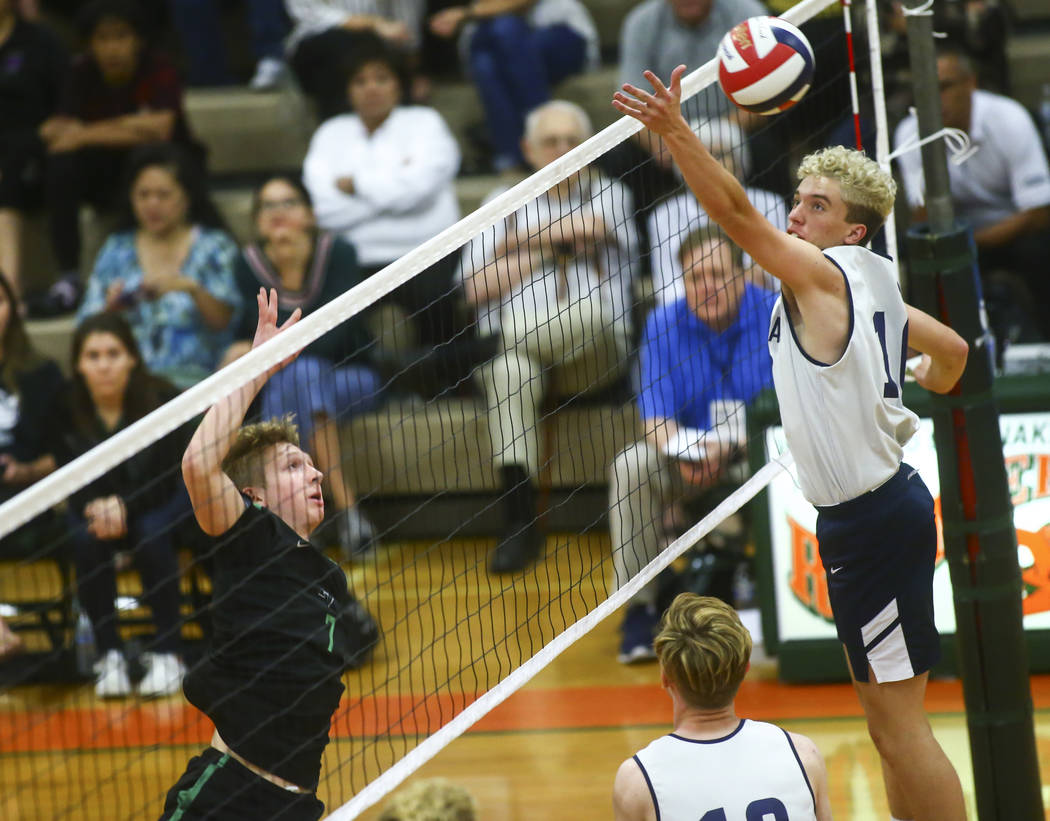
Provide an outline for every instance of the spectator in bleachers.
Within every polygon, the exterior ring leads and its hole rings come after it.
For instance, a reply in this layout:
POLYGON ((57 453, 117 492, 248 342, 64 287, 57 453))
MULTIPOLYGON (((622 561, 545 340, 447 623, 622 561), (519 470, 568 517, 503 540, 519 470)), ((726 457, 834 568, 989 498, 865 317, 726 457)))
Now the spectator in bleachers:
MULTIPOLYGON (((173 529, 190 515, 190 503, 178 469, 190 434, 185 425, 129 458, 74 494, 69 501, 68 517, 76 567, 78 601, 91 620, 101 658, 101 671, 94 690, 99 697, 118 697, 130 694, 132 688, 118 628, 115 601, 117 594, 115 556, 118 551, 129 551, 142 579, 142 598, 151 611, 157 634, 144 658, 146 673, 138 687, 138 695, 148 697, 178 693, 184 669, 180 657, 179 577, 173 529)), ((148 372, 129 324, 119 314, 105 313, 87 318, 74 333, 71 359, 75 373, 51 434, 60 464, 74 460, 176 396, 175 386, 148 372)))
MULTIPOLYGON (((661 304, 681 299, 685 292, 681 268, 676 251, 683 237, 693 229, 708 223, 707 216, 694 195, 686 189, 682 194, 657 204, 650 213, 648 227, 651 272, 656 301, 661 304)), ((743 182, 750 174, 751 154, 744 132, 735 121, 720 118, 706 121, 694 126, 704 143, 721 164, 743 182)), ((787 229, 787 209, 783 200, 778 194, 748 185, 745 190, 751 203, 775 225, 783 230, 787 229)), ((745 253, 744 264, 748 279, 756 284, 779 289, 777 281, 767 275, 745 253)))
MULTIPOLYGON (((646 322, 640 351, 641 381, 638 403, 646 437, 618 454, 610 470, 609 513, 615 588, 619 588, 658 555, 662 546, 664 509, 674 501, 706 493, 731 474, 741 461, 746 441, 745 406, 772 384, 771 360, 765 339, 776 294, 746 282, 742 266, 742 253, 714 223, 698 228, 684 238, 677 254, 684 274, 684 298, 655 307, 646 322)), ((657 606, 657 582, 644 587, 631 601, 624 618, 619 660, 625 664, 653 658, 653 640, 660 616, 657 606)))
MULTIPOLYGON (((973 229, 991 324, 998 341, 1032 341, 1023 337, 1027 323, 1034 321, 1043 337, 1050 340, 1050 278, 1046 273, 1046 257, 1050 242, 1050 167, 1033 119, 1021 104, 1010 98, 977 88, 977 80, 971 60, 958 49, 945 49, 939 53, 936 61, 939 84, 943 125, 967 132, 975 151, 961 163, 948 163, 950 190, 956 217, 969 223, 973 229), (1033 317, 1025 316, 1025 306, 1039 306, 1033 317)), ((925 221, 925 194, 920 151, 913 150, 898 157, 898 166, 914 221, 925 221)), ((917 119, 911 114, 895 130, 895 148, 917 141, 917 119)))
MULTIPOLYGON (((53 471, 55 463, 47 420, 49 412, 62 392, 63 378, 58 365, 35 350, 26 332, 19 310, 19 303, 8 280, 0 275, 0 504, 7 501, 25 488, 53 471)), ((0 540, 0 556, 10 558, 41 554, 50 546, 43 530, 52 522, 51 514, 43 514, 0 540)))
POLYGON ((565 79, 596 67, 599 59, 599 40, 594 22, 587 8, 578 0, 479 0, 473 3, 446 8, 431 16, 430 29, 437 36, 452 37, 458 34, 462 61, 477 88, 485 112, 489 136, 492 142, 494 170, 501 172, 524 167, 525 161, 521 147, 525 119, 529 112, 551 99, 552 90, 565 79))
MULTIPOLYGON (((277 418, 294 411, 300 434, 327 480, 338 538, 346 559, 371 549, 375 542, 375 530, 357 506, 354 492, 345 471, 338 424, 375 408, 381 399, 381 377, 371 361, 373 342, 362 315, 358 314, 312 343, 291 363, 271 377, 262 392, 262 418, 277 418)), ((299 180, 280 175, 267 181, 257 192, 253 209, 259 241, 246 247, 235 265, 236 282, 244 304, 249 306, 261 288, 277 290, 279 326, 299 307, 305 316, 361 282, 354 246, 330 233, 318 232, 308 192, 299 180)), ((226 355, 228 362, 250 351, 257 318, 244 310, 236 334, 237 340, 226 355)))
POLYGON ((131 156, 126 174, 126 193, 117 230, 108 237, 98 255, 77 316, 79 322, 98 312, 121 312, 134 330, 146 367, 183 389, 212 374, 233 338, 232 331, 241 303, 232 271, 238 250, 208 194, 199 167, 178 146, 160 144, 142 147, 131 156))
POLYGON ((379 43, 394 51, 406 65, 414 67, 420 50, 425 0, 285 0, 287 11, 293 22, 293 30, 288 43, 292 67, 304 92, 317 103, 319 118, 325 120, 347 111, 346 76, 352 62, 357 64, 361 52, 373 52, 379 43))
POLYGON ((121 172, 132 148, 148 143, 170 141, 180 144, 197 159, 203 159, 200 147, 192 138, 183 111, 182 90, 175 68, 167 59, 147 46, 137 5, 129 0, 94 0, 83 7, 78 16, 79 29, 89 48, 75 59, 55 116, 46 121, 39 131, 48 148, 46 200, 50 215, 52 242, 61 275, 40 311, 51 313, 70 312, 76 307, 81 291, 79 270, 81 243, 78 208, 88 202, 99 212, 112 213, 120 197, 121 172))
MULTIPOLYGON (((220 13, 221 0, 170 0, 175 25, 179 32, 183 50, 187 59, 187 81, 190 86, 216 86, 232 84, 233 78, 230 69, 220 13)), ((288 70, 284 60, 284 39, 289 29, 282 0, 244 0, 252 50, 257 61, 255 72, 248 85, 253 89, 262 91, 275 88, 285 79, 288 70)))
MULTIPOLYGON (((495 465, 504 497, 504 532, 490 562, 491 572, 511 572, 525 567, 540 555, 543 540, 537 522, 537 479, 540 467, 541 402, 548 392, 558 396, 575 395, 608 386, 623 375, 628 355, 631 323, 632 253, 637 254, 630 193, 619 183, 602 177, 595 169, 585 169, 546 192, 464 247, 460 269, 466 301, 476 310, 479 334, 496 336, 499 354, 478 370, 488 406, 488 425, 495 465)), ((558 159, 593 133, 587 113, 573 103, 556 100, 537 108, 527 117, 523 151, 532 169, 539 169, 558 159)), ((490 200, 504 191, 500 188, 489 195, 490 200)))
MULTIPOLYGON (((619 85, 627 83, 648 88, 642 72, 649 69, 666 80, 677 65, 684 63, 693 70, 715 57, 721 39, 733 26, 749 17, 769 14, 759 0, 642 0, 624 19, 620 33, 619 85)), ((647 231, 645 217, 653 204, 681 189, 681 181, 674 172, 670 153, 662 148, 662 141, 643 128, 605 158, 607 172, 630 187, 639 212, 638 226, 643 238, 647 231)), ((736 115, 734 108, 715 82, 682 106, 687 118, 700 120, 736 115)))
POLYGON ((13 0, 0 0, 0 269, 7 277, 17 296, 22 296, 21 267, 21 237, 23 212, 42 203, 44 147, 36 131, 55 110, 68 66, 68 55, 59 40, 46 27, 21 19, 13 0))
MULTIPOLYGON (((304 182, 312 198, 319 227, 339 234, 355 247, 363 278, 373 274, 456 222, 460 216, 454 181, 460 162, 459 146, 440 114, 432 108, 401 104, 404 87, 398 56, 386 47, 361 50, 350 68, 346 90, 354 113, 338 115, 324 122, 313 136, 303 166, 304 182)), ((383 302, 397 304, 414 318, 419 339, 396 343, 406 349, 418 343, 431 346, 447 341, 456 330, 455 296, 452 281, 457 257, 452 253, 392 292, 383 302)))

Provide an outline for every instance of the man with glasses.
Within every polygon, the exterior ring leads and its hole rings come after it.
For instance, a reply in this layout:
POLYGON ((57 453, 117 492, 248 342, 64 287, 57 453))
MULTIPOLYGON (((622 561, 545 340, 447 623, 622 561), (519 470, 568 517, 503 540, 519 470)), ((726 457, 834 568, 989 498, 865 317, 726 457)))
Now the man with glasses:
MULTIPOLYGON (((630 251, 636 244, 630 195, 623 186, 588 167, 558 184, 465 246, 460 266, 465 299, 477 313, 478 334, 492 337, 497 354, 478 370, 486 397, 493 458, 503 494, 505 530, 489 563, 492 573, 522 570, 540 554, 542 542, 537 523, 536 479, 540 466, 540 407, 546 393, 564 397, 607 386, 622 375, 629 351, 631 278, 630 251)), ((522 150, 535 171, 562 157, 592 134, 589 118, 577 104, 554 100, 534 110, 527 118, 522 150)), ((505 191, 500 189, 489 194, 489 201, 505 191)))

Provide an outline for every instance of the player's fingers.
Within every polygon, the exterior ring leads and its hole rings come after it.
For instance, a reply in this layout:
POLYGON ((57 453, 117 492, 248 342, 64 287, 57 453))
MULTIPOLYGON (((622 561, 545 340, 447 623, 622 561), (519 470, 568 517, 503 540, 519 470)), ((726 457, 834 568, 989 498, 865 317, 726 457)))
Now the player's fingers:
POLYGON ((288 327, 296 323, 302 317, 302 309, 297 307, 284 323, 281 325, 279 330, 283 330, 288 327))
POLYGON ((652 85, 657 96, 663 96, 668 94, 668 91, 658 76, 654 72, 646 70, 645 75, 647 80, 648 79, 652 85))
POLYGON ((683 64, 679 64, 672 72, 670 80, 670 91, 676 95, 680 95, 681 84, 681 80, 687 70, 686 66, 683 64))
POLYGON ((636 108, 626 104, 620 100, 614 98, 612 102, 613 107, 622 113, 637 118, 641 118, 643 115, 641 109, 636 108))
POLYGON ((653 98, 653 94, 626 82, 622 87, 623 91, 640 101, 644 102, 653 98))

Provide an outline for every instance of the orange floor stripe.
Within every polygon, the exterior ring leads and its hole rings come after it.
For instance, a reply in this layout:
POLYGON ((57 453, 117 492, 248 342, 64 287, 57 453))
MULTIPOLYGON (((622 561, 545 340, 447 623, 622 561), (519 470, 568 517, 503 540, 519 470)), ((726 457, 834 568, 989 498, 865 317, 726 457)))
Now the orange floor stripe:
MULTIPOLYGON (((58 710, 0 711, 0 750, 4 753, 83 749, 133 748, 154 745, 206 744, 212 733, 211 723, 194 708, 184 703, 154 703, 106 705, 58 710)), ((656 684, 612 687, 529 689, 515 693, 472 727, 471 732, 491 732, 671 724, 671 707, 668 697, 656 684)), ((332 727, 333 738, 352 738, 379 734, 422 735, 435 731, 475 699, 466 693, 429 696, 346 700, 332 727)), ((861 716, 860 708, 850 684, 788 685, 773 681, 747 680, 737 696, 738 714, 762 720, 861 716)), ((927 710, 933 714, 965 711, 960 681, 932 681, 927 692, 927 710)), ((1050 674, 1030 677, 1034 707, 1050 710, 1050 674)))

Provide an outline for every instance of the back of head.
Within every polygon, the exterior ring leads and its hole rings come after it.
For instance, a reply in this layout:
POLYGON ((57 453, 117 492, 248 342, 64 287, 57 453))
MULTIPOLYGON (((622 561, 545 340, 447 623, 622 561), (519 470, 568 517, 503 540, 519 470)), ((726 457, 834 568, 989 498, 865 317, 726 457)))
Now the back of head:
POLYGON ((475 802, 466 789, 439 778, 417 781, 401 790, 390 799, 379 817, 379 821, 473 821, 477 818, 475 802))
POLYGON ((674 685, 680 697, 692 708, 707 710, 721 709, 731 704, 748 668, 752 647, 751 636, 731 607, 720 600, 683 592, 677 596, 664 615, 659 632, 654 641, 654 648, 664 673, 674 685))
POLYGON ((843 200, 847 207, 847 220, 867 227, 866 240, 870 240, 892 210, 896 193, 896 184, 891 174, 861 151, 840 146, 833 146, 819 150, 804 157, 798 168, 797 177, 800 181, 808 177, 823 177, 838 181, 843 200))
POLYGON ((234 441, 222 462, 222 470, 240 491, 247 487, 263 487, 265 483, 265 460, 271 456, 271 448, 284 442, 299 447, 299 433, 291 415, 244 426, 240 428, 234 441))

